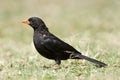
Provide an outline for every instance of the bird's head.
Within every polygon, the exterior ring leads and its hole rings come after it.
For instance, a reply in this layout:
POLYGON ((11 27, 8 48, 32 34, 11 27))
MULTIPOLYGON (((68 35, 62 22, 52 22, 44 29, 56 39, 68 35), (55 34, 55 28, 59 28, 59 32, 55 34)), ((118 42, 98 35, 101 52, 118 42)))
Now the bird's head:
POLYGON ((32 17, 26 20, 23 20, 23 23, 26 24, 30 25, 33 29, 42 28, 46 27, 44 22, 42 21, 43 20, 37 17, 32 17))

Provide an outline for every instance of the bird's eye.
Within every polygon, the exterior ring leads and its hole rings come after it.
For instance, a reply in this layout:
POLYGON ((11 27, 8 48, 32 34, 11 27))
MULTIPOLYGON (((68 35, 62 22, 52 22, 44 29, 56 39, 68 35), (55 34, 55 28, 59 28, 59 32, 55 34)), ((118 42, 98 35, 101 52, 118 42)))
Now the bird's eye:
POLYGON ((30 22, 33 22, 31 21, 33 20, 29 19, 30 22))

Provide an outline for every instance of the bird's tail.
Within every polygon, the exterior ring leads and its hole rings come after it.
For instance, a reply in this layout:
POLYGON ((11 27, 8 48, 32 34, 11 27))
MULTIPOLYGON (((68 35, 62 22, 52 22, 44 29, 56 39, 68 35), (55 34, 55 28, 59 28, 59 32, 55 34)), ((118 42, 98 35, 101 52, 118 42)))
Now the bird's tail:
POLYGON ((102 62, 91 58, 83 55, 77 55, 76 58, 79 59, 77 58, 82 59, 84 59, 91 62, 96 64, 100 67, 104 67, 108 65, 102 62))

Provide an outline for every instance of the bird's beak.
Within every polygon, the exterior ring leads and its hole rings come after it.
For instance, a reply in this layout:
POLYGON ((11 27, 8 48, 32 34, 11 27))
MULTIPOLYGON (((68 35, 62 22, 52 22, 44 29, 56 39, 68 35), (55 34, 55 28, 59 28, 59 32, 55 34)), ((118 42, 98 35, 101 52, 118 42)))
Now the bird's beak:
POLYGON ((31 22, 27 20, 23 20, 22 23, 27 24, 29 25, 30 23, 31 22))

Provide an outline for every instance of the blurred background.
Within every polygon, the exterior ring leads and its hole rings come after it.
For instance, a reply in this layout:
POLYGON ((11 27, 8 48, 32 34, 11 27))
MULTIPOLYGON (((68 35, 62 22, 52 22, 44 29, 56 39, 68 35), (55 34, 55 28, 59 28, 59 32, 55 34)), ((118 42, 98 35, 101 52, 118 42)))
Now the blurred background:
MULTIPOLYGON (((1 0, 0 3, 0 70, 0 74, 3 75, 0 79, 7 80, 9 76, 11 80, 14 77, 10 75, 18 74, 16 70, 22 66, 18 66, 24 63, 24 65, 32 59, 34 62, 41 63, 39 66, 45 62, 44 58, 40 57, 38 57, 39 55, 35 52, 33 48, 31 50, 32 44, 32 40, 33 32, 32 28, 27 25, 22 24, 22 20, 27 19, 30 17, 35 16, 42 18, 43 20, 46 24, 51 32, 56 35, 63 40, 67 42, 82 52, 86 55, 93 57, 111 64, 112 65, 119 65, 116 63, 120 63, 120 58, 119 60, 120 52, 120 4, 120 0, 51 0, 8 0, 1 0), (12 67, 10 67, 14 65, 16 65, 17 66, 12 67), (40 62, 40 59, 42 59, 42 62, 40 62), (11 72, 9 71, 13 71, 13 73, 11 72), (103 57, 98 57, 101 56, 103 57), (5 73, 7 72, 8 74, 5 73)), ((93 80, 94 80, 94 76, 89 76, 87 77, 93 80)), ((117 79, 115 80, 120 79, 117 72, 116 78, 117 76, 117 79)), ((116 69, 110 74, 115 74, 114 72, 116 69)), ((111 77, 109 79, 113 80, 110 75, 109 77, 111 77)), ((20 74, 24 74, 21 71, 20 74)), ((21 76, 27 76, 25 74, 21 76)), ((51 62, 52 64, 55 62, 51 62)), ((76 77, 74 74, 72 75, 76 77)), ((49 61, 48 63, 45 64, 49 64, 49 61)))
POLYGON ((26 29, 22 23, 21 25, 21 22, 22 20, 33 16, 37 16, 43 19, 52 32, 62 37, 70 36, 70 35, 78 33, 84 35, 84 32, 89 32, 89 34, 95 34, 95 32, 109 32, 111 33, 115 31, 117 33, 119 29, 120 10, 119 5, 120 7, 120 1, 118 0, 105 0, 107 1, 101 0, 90 0, 92 1, 86 0, 70 0, 72 1, 64 0, 66 1, 60 0, 56 1, 56 0, 51 1, 45 0, 22 0, 21 1, 17 0, 10 0, 8 3, 8 0, 3 0, 5 1, 1 1, 0 6, 1 7, 0 14, 0 36, 5 37, 20 37, 22 38, 24 39, 23 34, 26 35, 26 31, 27 33, 31 33, 32 32, 28 30, 29 28, 26 29), (22 37, 21 37, 21 33, 22 35, 22 37))

